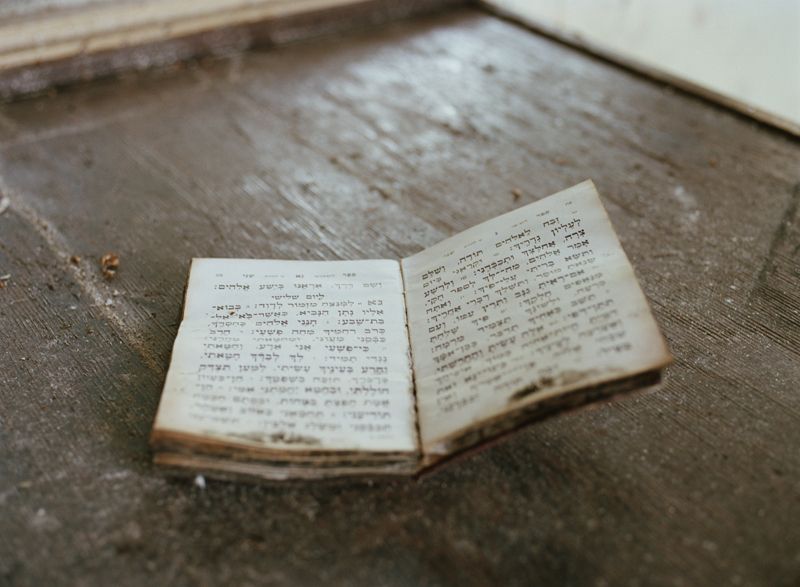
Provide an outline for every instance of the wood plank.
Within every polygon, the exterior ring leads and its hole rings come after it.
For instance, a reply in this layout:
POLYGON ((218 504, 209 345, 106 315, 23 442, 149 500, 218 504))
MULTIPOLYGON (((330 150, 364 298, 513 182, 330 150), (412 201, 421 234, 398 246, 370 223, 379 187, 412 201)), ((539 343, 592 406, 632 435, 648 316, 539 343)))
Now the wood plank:
POLYGON ((619 584, 792 584, 800 573, 800 459, 800 399, 798 178, 799 143, 790 137, 474 10, 461 10, 337 40, 327 40, 192 65, 184 70, 92 84, 0 108, 0 188, 13 203, 0 218, 0 272, 13 274, 0 296, 0 373, 11 374, 0 389, 0 575, 10 584, 219 583, 442 585, 619 584), (182 289, 191 255, 337 259, 405 256, 459 230, 589 177, 594 179, 677 359, 661 390, 544 422, 489 450, 416 482, 275 487, 210 482, 204 490, 180 480, 168 480, 150 466, 146 443, 175 330, 182 289), (121 255, 120 275, 109 283, 100 276, 97 259, 109 250, 121 255))
POLYGON ((58 0, 50 4, 35 3, 22 7, 16 2, 0 7, 0 99, 10 99, 46 90, 53 87, 133 71, 173 66, 186 60, 208 56, 230 55, 255 46, 279 45, 323 35, 337 34, 461 4, 465 0, 411 0, 399 3, 388 0, 149 0, 133 2, 129 0, 58 0))

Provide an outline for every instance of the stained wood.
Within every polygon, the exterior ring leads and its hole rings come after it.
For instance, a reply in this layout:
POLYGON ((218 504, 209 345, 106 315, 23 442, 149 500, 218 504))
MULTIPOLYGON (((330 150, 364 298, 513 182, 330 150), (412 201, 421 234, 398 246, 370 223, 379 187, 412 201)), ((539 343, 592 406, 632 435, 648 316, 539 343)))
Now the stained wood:
POLYGON ((180 71, 95 83, 0 108, 0 188, 13 202, 0 219, 0 274, 12 274, 0 296, 0 576, 4 584, 380 584, 384 585, 677 584, 789 585, 800 577, 800 431, 800 187, 800 144, 786 135, 474 10, 461 10, 353 36, 197 64, 180 71), (404 257, 446 236, 590 177, 594 180, 676 358, 660 390, 537 424, 503 443, 416 482, 269 487, 210 481, 205 488, 165 476, 151 465, 147 442, 177 322, 190 256, 344 259, 404 257), (99 258, 110 251, 120 256, 119 274, 110 282, 101 277, 99 258))
POLYGON ((337 34, 430 12, 466 2, 462 0, 409 0, 402 2, 387 0, 148 0, 132 2, 128 0, 59 0, 21 4, 13 0, 0 8, 0 99, 9 100, 70 84, 129 72, 178 66, 186 60, 234 54, 248 48, 282 45, 315 37, 337 34))
POLYGON ((279 18, 301 13, 338 8, 361 0, 143 0, 135 3, 125 1, 73 4, 45 7, 36 12, 27 12, 22 16, 0 17, 0 69, 33 65, 39 63, 160 41, 216 29, 279 18))

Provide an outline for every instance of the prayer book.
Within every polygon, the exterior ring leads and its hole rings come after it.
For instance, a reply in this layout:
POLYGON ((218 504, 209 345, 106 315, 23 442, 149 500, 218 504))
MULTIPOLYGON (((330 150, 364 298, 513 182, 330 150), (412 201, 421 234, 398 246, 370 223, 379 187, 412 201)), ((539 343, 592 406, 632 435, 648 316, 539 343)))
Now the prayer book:
POLYGON ((589 181, 492 219, 401 260, 311 261, 195 258, 191 263, 183 313, 151 438, 155 462, 173 470, 220 477, 252 477, 278 481, 346 477, 413 476, 528 423, 562 411, 659 383, 671 356, 593 184, 589 181))

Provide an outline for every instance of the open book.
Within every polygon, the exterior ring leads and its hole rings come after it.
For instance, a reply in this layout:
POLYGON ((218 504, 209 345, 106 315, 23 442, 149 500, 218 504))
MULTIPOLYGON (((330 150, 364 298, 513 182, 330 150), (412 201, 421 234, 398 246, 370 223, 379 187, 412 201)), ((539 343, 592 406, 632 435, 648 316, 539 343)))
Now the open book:
POLYGON ((440 461, 545 415, 659 382, 661 369, 672 360, 592 182, 587 182, 480 224, 403 260, 313 261, 193 259, 183 314, 151 439, 157 464, 220 476, 254 476, 273 480, 416 474, 440 461))

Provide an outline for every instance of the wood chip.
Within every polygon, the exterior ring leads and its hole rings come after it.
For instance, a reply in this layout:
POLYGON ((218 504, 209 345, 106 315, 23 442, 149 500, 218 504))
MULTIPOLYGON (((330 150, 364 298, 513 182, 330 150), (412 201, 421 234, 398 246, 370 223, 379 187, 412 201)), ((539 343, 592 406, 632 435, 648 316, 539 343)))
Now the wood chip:
POLYGON ((511 191, 513 198, 515 201, 521 198, 522 195, 522 191, 518 188, 513 188, 511 191))
POLYGON ((69 256, 69 260, 70 264, 74 265, 78 265, 81 261, 81 257, 76 255, 69 256))
POLYGON ((115 277, 120 263, 119 257, 113 253, 107 253, 100 259, 101 270, 104 277, 109 280, 115 277))

